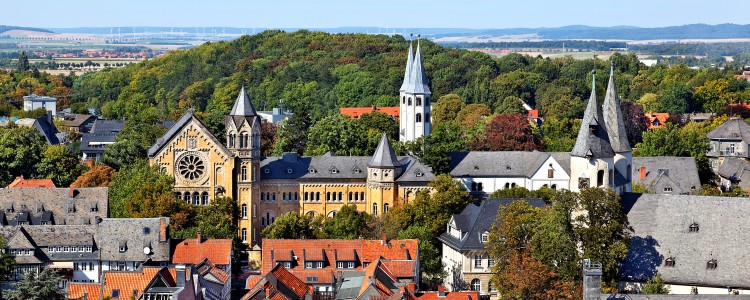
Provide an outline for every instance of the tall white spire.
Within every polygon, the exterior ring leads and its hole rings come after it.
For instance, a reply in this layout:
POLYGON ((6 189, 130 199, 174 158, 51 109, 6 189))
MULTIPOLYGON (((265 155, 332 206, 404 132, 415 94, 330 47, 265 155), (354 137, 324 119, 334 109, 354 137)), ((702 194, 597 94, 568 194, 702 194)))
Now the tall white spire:
POLYGON ((632 150, 627 138, 627 134, 625 128, 619 100, 614 79, 614 62, 611 60, 610 76, 603 106, 604 121, 610 140, 610 142, 614 152, 630 152, 632 150))
POLYGON ((404 78, 400 91, 405 91, 409 89, 409 84, 411 81, 411 72, 413 61, 413 50, 412 45, 413 43, 410 39, 410 44, 408 52, 407 63, 405 69, 404 78))
POLYGON ((431 94, 429 87, 427 83, 427 78, 424 69, 421 53, 421 48, 419 38, 418 41, 418 46, 417 46, 411 71, 410 72, 410 82, 406 91, 407 92, 415 94, 431 94))

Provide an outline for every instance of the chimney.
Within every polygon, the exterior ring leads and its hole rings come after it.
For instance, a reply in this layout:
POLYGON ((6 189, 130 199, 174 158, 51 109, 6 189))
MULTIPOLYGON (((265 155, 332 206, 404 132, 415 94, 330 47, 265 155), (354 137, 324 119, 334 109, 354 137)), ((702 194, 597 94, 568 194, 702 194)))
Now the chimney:
POLYGON ((439 298, 445 298, 446 296, 445 287, 443 285, 439 285, 437 288, 437 294, 439 298))
POLYGON ((640 181, 644 180, 647 174, 646 168, 645 166, 641 166, 639 169, 639 175, 640 181))
POLYGON ((166 242, 168 238, 167 234, 169 219, 168 217, 160 217, 159 220, 159 241, 162 242, 166 242))
POLYGON ((381 236, 381 245, 387 245, 388 243, 387 237, 385 233, 384 232, 381 236))
POLYGON ((70 198, 75 198, 76 194, 76 191, 74 186, 70 186, 69 189, 69 194, 70 198))
POLYGON ((269 288, 265 288, 265 295, 266 295, 265 299, 270 299, 270 290, 269 288))
POLYGON ((198 233, 197 236, 197 245, 200 245, 202 240, 201 237, 200 233, 198 233))
POLYGON ((584 259, 583 264, 583 300, 599 300, 601 295, 602 267, 601 263, 596 263, 592 262, 588 259, 584 259))
POLYGON ((186 283, 186 266, 184 265, 178 265, 176 266, 175 267, 175 274, 176 286, 179 287, 184 287, 186 283))

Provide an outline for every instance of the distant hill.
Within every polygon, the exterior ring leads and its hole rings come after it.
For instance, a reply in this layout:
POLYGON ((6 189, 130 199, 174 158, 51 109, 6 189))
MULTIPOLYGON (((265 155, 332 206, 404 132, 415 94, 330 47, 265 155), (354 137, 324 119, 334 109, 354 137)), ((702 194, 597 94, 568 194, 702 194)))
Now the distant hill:
POLYGON ((14 26, 0 25, 0 34, 12 30, 22 30, 31 31, 42 32, 53 33, 52 31, 44 29, 39 28, 25 27, 14 26))

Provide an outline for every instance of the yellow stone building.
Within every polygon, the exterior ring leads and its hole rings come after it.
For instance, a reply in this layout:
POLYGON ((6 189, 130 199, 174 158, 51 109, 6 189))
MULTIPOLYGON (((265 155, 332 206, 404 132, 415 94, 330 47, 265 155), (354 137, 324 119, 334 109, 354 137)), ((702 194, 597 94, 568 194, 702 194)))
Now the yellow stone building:
POLYGON ((176 199, 196 205, 207 205, 214 197, 229 196, 236 200, 240 209, 239 231, 238 236, 249 245, 260 244, 260 231, 275 221, 276 217, 284 213, 295 211, 301 214, 321 215, 332 217, 345 204, 355 204, 359 210, 376 215, 383 214, 393 207, 413 199, 417 191, 428 189, 427 185, 434 177, 430 168, 409 156, 397 157, 385 133, 373 156, 337 156, 329 154, 315 157, 304 157, 294 153, 286 153, 280 157, 260 157, 260 120, 243 87, 230 114, 225 118, 226 134, 224 143, 214 136, 191 111, 186 112, 148 151, 150 163, 158 166, 164 173, 174 177, 176 199))

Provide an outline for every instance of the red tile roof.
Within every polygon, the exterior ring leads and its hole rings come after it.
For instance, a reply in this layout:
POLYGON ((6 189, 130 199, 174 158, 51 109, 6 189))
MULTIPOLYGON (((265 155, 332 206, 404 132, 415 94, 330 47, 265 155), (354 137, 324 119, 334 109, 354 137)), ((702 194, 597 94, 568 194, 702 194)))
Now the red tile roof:
POLYGON ((379 112, 388 114, 397 119, 399 118, 400 114, 400 107, 381 107, 374 106, 370 107, 354 107, 340 108, 340 114, 349 116, 355 119, 359 118, 363 114, 375 112, 379 112))
POLYGON ((255 286, 259 282, 260 282, 263 277, 262 276, 254 275, 253 276, 249 276, 246 280, 246 285, 245 289, 249 289, 248 290, 255 286))
POLYGON ((176 264, 191 264, 196 265, 200 263, 205 259, 209 259, 213 264, 220 265, 229 265, 231 260, 232 248, 232 239, 210 239, 200 242, 199 237, 194 239, 187 239, 178 243, 175 247, 172 258, 172 262, 176 264))
POLYGON ((22 175, 14 179, 6 188, 57 188, 51 179, 24 179, 22 175))
POLYGON ((289 271, 296 276, 309 284, 332 283, 333 279, 331 275, 339 272, 356 271, 362 271, 364 265, 374 261, 379 258, 389 267, 393 267, 393 274, 399 278, 413 278, 417 276, 415 268, 418 257, 418 240, 414 239, 400 240, 392 240, 385 243, 381 240, 365 240, 361 239, 353 240, 284 240, 264 239, 262 246, 262 260, 261 273, 266 274, 280 262, 293 260, 289 271), (309 254, 314 249, 322 249, 324 264, 322 269, 305 269, 305 261, 304 252, 308 260, 313 260, 309 254), (338 256, 338 261, 347 261, 354 255, 355 269, 338 269, 336 264, 338 256), (318 281, 312 282, 307 280, 308 276, 318 277, 318 281), (292 255, 297 257, 290 257, 290 250, 292 255), (411 265, 407 261, 411 261, 411 265))
POLYGON ((68 288, 68 299, 92 300, 96 300, 100 299, 101 284, 97 283, 69 283, 68 288))
POLYGON ((273 270, 262 277, 259 276, 248 278, 246 287, 249 291, 244 295, 242 299, 249 299, 260 292, 267 293, 266 297, 272 300, 306 299, 306 295, 310 295, 314 292, 314 288, 308 285, 303 281, 291 273, 281 265, 277 265, 273 270))
POLYGON ((656 113, 650 112, 645 114, 645 116, 647 123, 647 128, 649 129, 656 128, 660 128, 664 126, 667 122, 667 121, 670 117, 669 113, 656 113))
POLYGON ((146 267, 144 266, 140 272, 136 271, 129 272, 123 271, 107 271, 103 272, 104 278, 102 292, 102 296, 111 296, 113 290, 119 290, 120 296, 122 298, 128 298, 132 295, 134 290, 136 291, 135 296, 136 300, 142 294, 144 290, 157 274, 160 274, 169 284, 174 285, 174 278, 175 270, 164 267, 146 267))
POLYGON ((306 294, 312 294, 313 288, 300 279, 296 277, 291 273, 283 267, 281 265, 277 265, 271 272, 272 275, 277 278, 277 285, 279 281, 286 286, 300 299, 304 299, 306 294))

